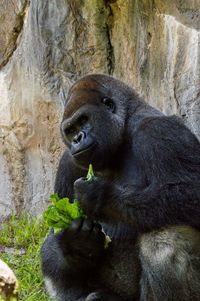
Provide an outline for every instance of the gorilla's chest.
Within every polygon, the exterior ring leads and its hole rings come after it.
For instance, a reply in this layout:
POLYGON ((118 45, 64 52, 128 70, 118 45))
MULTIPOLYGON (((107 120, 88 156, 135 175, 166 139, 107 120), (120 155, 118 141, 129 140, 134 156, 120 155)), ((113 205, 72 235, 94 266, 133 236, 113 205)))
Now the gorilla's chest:
POLYGON ((101 174, 100 176, 115 184, 120 187, 126 188, 127 187, 135 187, 135 189, 140 189, 145 186, 146 181, 144 172, 140 163, 136 160, 133 152, 129 152, 125 158, 124 157, 120 158, 116 164, 109 172, 110 173, 101 174))

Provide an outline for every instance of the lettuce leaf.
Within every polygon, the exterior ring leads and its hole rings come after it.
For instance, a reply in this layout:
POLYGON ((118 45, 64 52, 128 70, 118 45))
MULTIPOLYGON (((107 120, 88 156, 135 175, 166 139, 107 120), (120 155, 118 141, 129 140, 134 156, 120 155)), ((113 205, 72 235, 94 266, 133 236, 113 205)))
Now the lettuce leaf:
POLYGON ((93 169, 92 164, 89 164, 89 167, 88 172, 86 177, 86 181, 92 181, 95 177, 93 169))
POLYGON ((48 225, 49 227, 54 228, 55 233, 59 232, 60 230, 68 228, 73 220, 74 220, 81 217, 86 217, 83 212, 79 205, 78 201, 76 200, 72 203, 71 204, 68 198, 64 198, 60 199, 58 195, 59 194, 52 194, 50 197, 51 202, 52 201, 53 205, 51 205, 44 211, 43 216, 43 217, 45 221, 48 225))
MULTIPOLYGON (((44 221, 48 224, 49 227, 53 228, 55 233, 57 233, 64 229, 68 228, 72 222, 74 220, 78 218, 86 218, 86 216, 83 211, 80 207, 78 200, 74 200, 72 204, 69 199, 69 198, 66 197, 61 199, 59 198, 58 194, 52 194, 50 197, 51 202, 52 200, 52 205, 51 205, 44 211, 43 216, 44 221)), ((86 181, 90 181, 94 180, 95 176, 93 170, 92 164, 90 164, 86 178, 86 181)), ((110 237, 106 235, 103 230, 103 232, 105 235, 105 242, 104 247, 107 248, 109 243, 111 242, 111 241, 110 237)))

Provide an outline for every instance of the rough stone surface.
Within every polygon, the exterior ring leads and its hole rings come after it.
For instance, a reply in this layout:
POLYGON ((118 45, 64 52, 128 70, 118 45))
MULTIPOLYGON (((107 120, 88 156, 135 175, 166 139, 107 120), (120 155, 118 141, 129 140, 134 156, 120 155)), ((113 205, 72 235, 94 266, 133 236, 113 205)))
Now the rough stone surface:
POLYGON ((155 105, 167 114, 177 114, 182 117, 191 129, 200 137, 200 0, 135 0, 131 1, 117 0, 95 0, 91 1, 75 0, 3 0, 0 9, 0 21, 2 25, 0 29, 0 179, 0 215, 9 215, 12 211, 19 212, 25 209, 34 214, 40 214, 47 202, 49 194, 52 193, 56 167, 63 148, 59 133, 59 123, 62 113, 63 103, 69 87, 76 79, 85 74, 95 72, 110 74, 130 84, 151 104, 155 105))

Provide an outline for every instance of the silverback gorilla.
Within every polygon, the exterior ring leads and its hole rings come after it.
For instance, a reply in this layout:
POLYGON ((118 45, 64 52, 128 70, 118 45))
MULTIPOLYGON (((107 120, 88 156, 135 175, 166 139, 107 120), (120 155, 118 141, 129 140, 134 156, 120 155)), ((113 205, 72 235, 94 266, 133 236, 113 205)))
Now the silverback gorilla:
POLYGON ((200 301, 200 142, 176 116, 166 116, 143 101, 132 89, 112 77, 97 74, 86 76, 76 82, 69 91, 61 127, 62 136, 67 148, 59 164, 55 186, 55 191, 62 197, 67 196, 73 199, 77 197, 88 218, 74 221, 69 229, 63 231, 55 235, 52 231, 45 241, 41 252, 43 273, 48 287, 60 301, 134 301, 181 301, 200 301), (88 182, 84 180, 90 162, 93 166, 96 176, 94 181, 88 182), (104 236, 101 230, 102 225, 104 230, 112 239, 109 249, 104 249, 104 236))

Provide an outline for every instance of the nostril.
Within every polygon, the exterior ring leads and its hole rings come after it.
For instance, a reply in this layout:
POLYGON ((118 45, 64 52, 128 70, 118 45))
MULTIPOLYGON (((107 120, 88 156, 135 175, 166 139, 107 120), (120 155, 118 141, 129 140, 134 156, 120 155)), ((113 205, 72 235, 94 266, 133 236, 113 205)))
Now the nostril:
POLYGON ((79 143, 84 137, 84 133, 82 132, 80 132, 77 136, 77 142, 79 143))
POLYGON ((85 132, 83 131, 79 132, 73 139, 73 143, 78 144, 82 141, 83 141, 86 136, 85 132))

